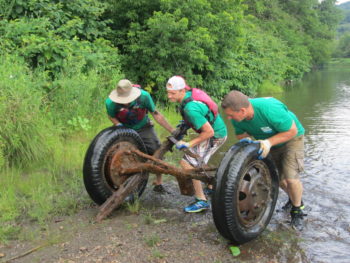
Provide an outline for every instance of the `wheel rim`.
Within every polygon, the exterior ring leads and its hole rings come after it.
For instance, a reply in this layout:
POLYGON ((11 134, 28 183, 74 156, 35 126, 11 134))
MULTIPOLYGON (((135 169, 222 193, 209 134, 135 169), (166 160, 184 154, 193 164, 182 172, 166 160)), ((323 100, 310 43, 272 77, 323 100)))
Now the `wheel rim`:
POLYGON ((271 192, 272 190, 272 182, 270 172, 267 166, 264 162, 259 160, 255 160, 248 165, 243 171, 238 185, 237 200, 237 212, 239 220, 242 225, 247 228, 252 228, 258 224, 267 217, 271 208, 272 204, 271 192))
MULTIPOLYGON (((112 176, 112 171, 111 173, 112 168, 113 158, 117 152, 126 150, 130 150, 134 149, 137 150, 137 148, 133 143, 125 141, 121 141, 114 144, 110 148, 107 152, 105 156, 105 159, 103 163, 104 173, 104 179, 106 180, 108 187, 110 187, 112 191, 116 191, 119 187, 122 184, 126 181, 129 176, 117 175, 119 176, 112 176)), ((123 155, 123 159, 122 162, 129 163, 133 163, 142 162, 141 158, 139 158, 133 155, 123 155)))

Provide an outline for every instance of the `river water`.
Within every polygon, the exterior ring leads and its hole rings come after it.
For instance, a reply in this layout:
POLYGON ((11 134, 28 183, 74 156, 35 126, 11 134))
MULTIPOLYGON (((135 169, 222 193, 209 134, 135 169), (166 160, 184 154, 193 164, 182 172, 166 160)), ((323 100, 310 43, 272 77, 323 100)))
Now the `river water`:
MULTIPOLYGON (((300 175, 304 186, 304 192, 303 199, 307 209, 306 227, 302 233, 296 233, 286 230, 289 217, 276 211, 269 226, 271 233, 262 239, 269 243, 268 238, 273 240, 279 239, 281 245, 280 249, 266 247, 268 251, 280 255, 273 258, 280 262, 350 262, 350 131, 350 70, 330 68, 310 73, 302 80, 289 86, 282 94, 274 94, 273 96, 282 101, 296 114, 306 130, 305 143, 305 172, 300 175), (293 249, 283 250, 283 242, 292 243, 293 249), (276 236, 271 237, 272 233, 276 236)), ((235 142, 232 128, 228 122, 230 142, 225 145, 226 149, 235 142)), ((287 199, 286 195, 281 191, 276 209, 280 208, 287 199)), ((267 97, 272 94, 262 94, 267 97)), ((272 244, 276 245, 275 240, 272 244)))
MULTIPOLYGON (((272 96, 282 101, 296 114, 306 130, 305 139, 305 171, 300 175, 304 188, 303 200, 306 208, 305 228, 301 233, 292 229, 289 224, 290 218, 289 212, 279 212, 288 198, 284 192, 280 191, 276 208, 270 223, 264 232, 256 239, 240 246, 241 253, 238 258, 233 258, 228 251, 226 241, 221 240, 217 231, 214 226, 211 213, 187 214, 180 212, 177 218, 168 211, 177 211, 193 200, 186 196, 179 196, 176 182, 166 184, 167 189, 171 191, 171 195, 162 196, 153 194, 149 187, 143 196, 143 206, 158 206, 160 218, 173 218, 172 223, 167 226, 172 233, 180 232, 183 227, 193 234, 201 242, 190 249, 197 253, 200 246, 207 244, 206 248, 211 256, 206 259, 187 262, 223 262, 296 263, 350 263, 350 111, 350 69, 332 68, 308 73, 303 79, 285 88, 284 92, 280 94, 262 94, 258 96, 272 96), (194 224, 200 224, 194 229, 190 227, 194 224), (178 224, 185 223, 180 230, 178 224)), ((229 134, 227 142, 211 159, 210 164, 217 166, 225 153, 236 141, 231 124, 225 119, 229 134)))

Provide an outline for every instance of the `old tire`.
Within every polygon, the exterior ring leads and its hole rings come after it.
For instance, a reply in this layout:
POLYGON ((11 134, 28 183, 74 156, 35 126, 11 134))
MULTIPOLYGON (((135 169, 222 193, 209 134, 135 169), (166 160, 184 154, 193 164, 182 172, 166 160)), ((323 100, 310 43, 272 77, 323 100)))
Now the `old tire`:
POLYGON ((278 174, 274 164, 271 159, 258 160, 257 155, 258 145, 254 144, 238 143, 232 147, 225 155, 217 171, 215 189, 212 200, 212 209, 214 222, 220 234, 231 241, 236 244, 243 244, 259 236, 269 223, 275 207, 278 195, 279 185, 278 174))
MULTIPOLYGON (((101 131, 92 141, 86 153, 83 168, 83 178, 85 187, 89 195, 94 202, 99 205, 103 204, 112 194, 112 193, 118 189, 118 185, 115 185, 109 175, 109 165, 114 153, 113 150, 118 144, 125 143, 143 152, 147 153, 145 146, 138 133, 131 129, 115 127, 110 127, 101 131)), ((137 189, 138 197, 142 194, 147 184, 148 178, 148 174, 143 174, 145 179, 142 181, 137 189)), ((134 193, 127 198, 127 201, 133 201, 134 197, 134 193)))

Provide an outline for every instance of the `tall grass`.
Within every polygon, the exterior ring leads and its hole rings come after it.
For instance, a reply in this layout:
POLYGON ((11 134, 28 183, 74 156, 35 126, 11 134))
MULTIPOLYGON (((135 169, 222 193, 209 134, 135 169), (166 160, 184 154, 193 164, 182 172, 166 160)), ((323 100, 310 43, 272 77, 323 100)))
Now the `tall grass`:
MULTIPOLYGON (((100 120, 93 122, 91 130, 87 131, 82 130, 70 135, 66 138, 62 138, 48 142, 52 151, 51 155, 43 159, 38 163, 33 163, 28 167, 19 169, 12 167, 4 167, 0 173, 0 226, 0 243, 19 236, 21 229, 21 224, 29 221, 33 223, 45 225, 47 221, 56 216, 69 215, 87 206, 92 203, 85 190, 82 178, 82 165, 86 150, 93 137, 102 129, 110 125, 109 121, 104 112, 100 116, 100 120)), ((171 118, 177 124, 177 115, 173 114, 171 118)), ((172 112, 159 109, 166 114, 172 112)), ((159 130, 164 130, 157 126, 159 130)), ((165 139, 162 135, 161 139, 165 139)))
POLYGON ((91 203, 87 195, 83 185, 82 174, 82 164, 84 155, 87 147, 90 141, 90 135, 84 132, 80 132, 73 137, 59 142, 55 145, 51 145, 53 149, 52 154, 49 158, 42 159, 40 163, 32 164, 30 167, 18 169, 13 167, 4 168, 0 173, 0 223, 0 243, 12 238, 16 238, 19 233, 19 227, 22 223, 30 221, 40 224, 44 224, 54 216, 69 215, 91 203))
POLYGON ((36 161, 48 155, 50 151, 44 141, 48 139, 50 135, 50 126, 48 121, 44 116, 44 112, 42 108, 46 106, 42 103, 44 96, 40 89, 40 85, 45 79, 44 73, 39 73, 35 74, 29 71, 21 58, 16 56, 2 56, 0 67, 0 157, 2 165, 9 164, 24 165, 29 162, 36 161))
MULTIPOLYGON (((104 101, 117 79, 121 78, 122 74, 118 71, 113 72, 109 75, 102 75, 93 70, 87 72, 82 69, 83 65, 78 63, 71 65, 67 60, 67 68, 60 73, 57 79, 53 80, 44 72, 39 69, 35 72, 30 71, 23 60, 15 55, 1 56, 2 63, 0 68, 0 147, 0 243, 21 236, 21 225, 26 222, 44 225, 53 217, 72 214, 91 203, 83 185, 82 174, 83 159, 87 148, 92 140, 99 131, 111 125, 107 117, 104 105, 104 101)), ((181 118, 172 103, 169 107, 156 107, 168 120, 175 127, 181 118)), ((170 134, 156 123, 155 128, 161 140, 170 134)), ((171 154, 170 161, 175 157, 171 154)))
POLYGON ((70 65, 67 61, 67 68, 60 74, 59 78, 52 80, 45 72, 38 69, 34 72, 29 70, 26 64, 19 56, 13 55, 1 56, 0 73, 0 210, 0 242, 4 242, 9 239, 18 237, 23 222, 30 221, 44 224, 54 216, 73 213, 90 202, 83 185, 82 174, 82 164, 85 152, 92 138, 103 128, 110 125, 104 110, 104 99, 111 88, 109 86, 112 80, 121 77, 120 71, 111 72, 110 76, 102 75, 93 70, 86 73, 80 64, 70 65))
POLYGON ((113 73, 110 75, 102 75, 96 70, 92 70, 85 72, 81 70, 84 66, 84 63, 79 63, 71 65, 68 61, 64 70, 52 84, 51 89, 48 95, 50 99, 50 109, 55 126, 61 126, 64 131, 71 130, 75 131, 81 129, 88 130, 91 126, 88 122, 95 118, 99 117, 104 110, 104 98, 109 93, 113 86, 113 80, 122 76, 118 71, 113 73))

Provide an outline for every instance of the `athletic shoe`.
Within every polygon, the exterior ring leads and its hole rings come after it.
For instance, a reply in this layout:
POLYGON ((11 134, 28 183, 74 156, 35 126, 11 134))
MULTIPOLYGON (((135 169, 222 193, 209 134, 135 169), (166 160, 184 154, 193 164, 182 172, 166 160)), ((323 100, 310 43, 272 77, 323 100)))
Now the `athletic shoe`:
MULTIPOLYGON (((293 206, 291 201, 289 198, 288 201, 282 206, 282 210, 285 211, 289 211, 291 210, 293 206)), ((302 200, 301 203, 300 209, 304 209, 304 204, 302 200)))
POLYGON ((295 207, 293 205, 290 211, 291 217, 291 226, 295 229, 301 231, 303 230, 304 224, 303 217, 306 216, 303 211, 301 207, 295 207))
POLYGON ((207 201, 203 200, 200 200, 196 199, 196 201, 188 206, 184 208, 184 211, 188 213, 195 213, 200 212, 206 210, 210 208, 210 206, 207 201))

